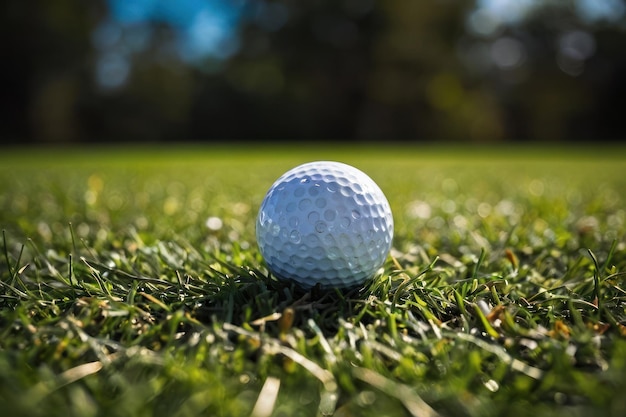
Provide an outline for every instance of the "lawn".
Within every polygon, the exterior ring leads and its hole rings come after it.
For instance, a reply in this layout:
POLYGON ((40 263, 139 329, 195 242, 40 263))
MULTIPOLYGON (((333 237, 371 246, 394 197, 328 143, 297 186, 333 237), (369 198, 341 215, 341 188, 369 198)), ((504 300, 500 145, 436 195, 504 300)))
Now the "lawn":
POLYGON ((192 148, 10 149, 0 153, 0 409, 7 416, 406 416, 626 416, 626 148, 609 148, 442 148, 370 147, 358 150, 309 146, 284 150, 221 146, 192 148), (254 221, 262 198, 274 180, 293 166, 316 159, 342 160, 364 171, 378 183, 391 204, 395 222, 394 247, 383 269, 361 289, 304 292, 268 274, 255 242, 254 221))

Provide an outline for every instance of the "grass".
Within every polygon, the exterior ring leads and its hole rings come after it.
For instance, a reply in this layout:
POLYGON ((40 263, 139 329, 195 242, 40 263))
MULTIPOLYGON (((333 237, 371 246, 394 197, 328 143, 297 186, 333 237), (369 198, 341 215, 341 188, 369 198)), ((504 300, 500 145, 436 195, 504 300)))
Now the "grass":
POLYGON ((5 415, 18 416, 369 416, 588 416, 622 416, 626 411, 626 237, 626 186, 624 149, 561 150, 523 149, 445 151, 440 149, 309 149, 271 153, 224 147, 176 150, 131 148, 53 151, 13 150, 0 155, 0 405, 5 415), (269 277, 254 241, 254 217, 266 190, 282 172, 304 161, 331 158, 355 165, 375 179, 389 198, 396 222, 394 248, 383 270, 361 290, 305 292, 269 277))

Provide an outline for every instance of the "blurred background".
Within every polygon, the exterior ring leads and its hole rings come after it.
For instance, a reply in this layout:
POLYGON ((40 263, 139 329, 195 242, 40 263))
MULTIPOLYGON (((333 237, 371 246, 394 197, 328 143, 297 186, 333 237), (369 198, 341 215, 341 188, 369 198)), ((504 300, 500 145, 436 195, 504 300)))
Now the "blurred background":
POLYGON ((7 144, 127 142, 175 142, 245 140, 314 140, 495 142, 514 141, 620 141, 626 139, 623 102, 626 95, 626 5, 621 0, 124 0, 10 0, 3 4, 0 20, 3 36, 0 142, 7 144))

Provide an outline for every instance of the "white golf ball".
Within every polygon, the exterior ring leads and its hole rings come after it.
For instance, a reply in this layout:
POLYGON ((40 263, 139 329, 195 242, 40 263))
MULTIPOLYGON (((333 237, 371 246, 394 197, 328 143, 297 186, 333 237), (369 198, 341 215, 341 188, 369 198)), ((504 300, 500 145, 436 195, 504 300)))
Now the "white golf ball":
POLYGON ((393 219, 389 203, 381 190, 371 178, 354 167, 338 162, 319 161, 301 165, 285 173, 270 188, 261 205, 256 222, 256 236, 260 251, 270 271, 280 280, 292 280, 307 290, 319 283, 322 288, 346 288, 358 285, 373 277, 385 261, 391 247, 393 235, 393 219))

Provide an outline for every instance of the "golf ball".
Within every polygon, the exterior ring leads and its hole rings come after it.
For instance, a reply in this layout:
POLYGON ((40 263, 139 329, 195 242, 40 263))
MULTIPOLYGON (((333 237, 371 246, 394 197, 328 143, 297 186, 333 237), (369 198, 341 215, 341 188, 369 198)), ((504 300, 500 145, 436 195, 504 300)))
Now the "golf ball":
POLYGON ((339 162, 319 161, 304 164, 294 168, 283 175, 271 186, 260 207, 256 223, 256 236, 260 251, 270 271, 280 280, 294 280, 301 288, 308 289, 318 284, 323 288, 344 288, 356 286, 373 277, 384 262, 391 248, 393 233, 393 220, 389 204, 382 191, 373 180, 360 170, 339 162))

